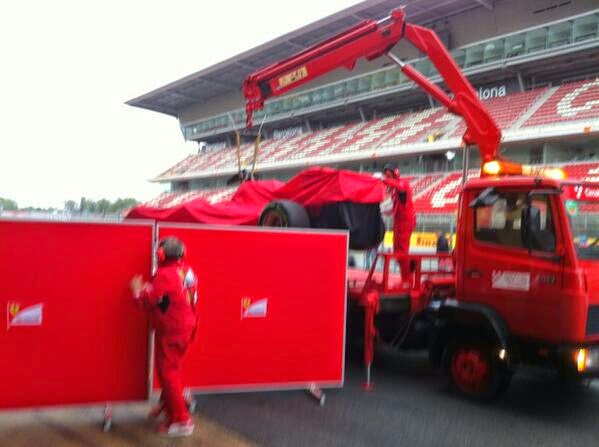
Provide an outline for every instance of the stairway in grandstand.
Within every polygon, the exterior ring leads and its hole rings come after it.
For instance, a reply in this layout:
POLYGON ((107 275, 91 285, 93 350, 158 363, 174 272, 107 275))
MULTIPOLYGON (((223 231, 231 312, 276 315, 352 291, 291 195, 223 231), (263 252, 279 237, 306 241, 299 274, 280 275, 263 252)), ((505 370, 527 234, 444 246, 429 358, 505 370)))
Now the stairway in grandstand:
MULTIPOLYGON (((257 160, 257 168, 272 167, 298 167, 322 163, 342 161, 348 157, 355 159, 370 159, 376 152, 391 155, 401 154, 402 150, 414 152, 427 150, 429 136, 434 135, 437 142, 451 141, 457 144, 465 129, 464 121, 449 114, 443 108, 433 108, 416 112, 392 115, 363 122, 348 123, 320 130, 316 130, 289 137, 265 140, 261 145, 257 160)), ((555 87, 544 87, 489 100, 484 103, 507 137, 513 132, 550 128, 554 130, 561 126, 580 127, 576 132, 583 133, 592 125, 599 126, 599 78, 575 82, 555 87)), ((208 150, 188 157, 157 177, 162 180, 200 173, 207 175, 231 173, 236 172, 238 163, 236 147, 227 147, 223 149, 208 150)), ((254 144, 248 143, 241 146, 242 165, 247 168, 252 165, 254 154, 254 144)))

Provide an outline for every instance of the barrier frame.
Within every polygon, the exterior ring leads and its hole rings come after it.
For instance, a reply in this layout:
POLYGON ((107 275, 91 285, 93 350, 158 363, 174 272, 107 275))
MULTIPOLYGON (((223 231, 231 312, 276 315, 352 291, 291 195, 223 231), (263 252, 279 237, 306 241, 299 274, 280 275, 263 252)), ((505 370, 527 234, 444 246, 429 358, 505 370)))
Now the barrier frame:
POLYGON ((316 234, 344 236, 346 240, 344 279, 344 294, 343 327, 341 365, 341 381, 307 381, 272 383, 267 383, 256 386, 234 385, 223 385, 203 387, 191 387, 187 388, 195 394, 225 394, 276 391, 292 391, 303 390, 307 392, 323 407, 326 397, 322 389, 330 389, 343 388, 345 381, 345 368, 347 324, 348 288, 347 265, 349 257, 349 230, 335 230, 312 228, 288 228, 245 226, 212 225, 191 223, 157 222, 156 231, 158 239, 160 238, 160 228, 166 228, 189 230, 226 231, 256 233, 278 233, 303 235, 308 234, 316 234))
MULTIPOLYGON (((50 219, 38 218, 0 216, 0 222, 56 224, 66 225, 77 224, 151 227, 152 255, 150 270, 151 274, 155 274, 157 267, 156 250, 159 242, 160 234, 160 228, 168 228, 190 230, 208 230, 259 233, 312 234, 325 234, 342 236, 346 238, 345 261, 346 266, 349 255, 349 232, 343 230, 284 228, 245 226, 211 225, 188 223, 162 222, 145 219, 135 219, 115 221, 79 218, 69 219, 50 219)), ((347 327, 346 323, 348 302, 347 297, 348 288, 347 275, 347 268, 344 268, 344 284, 343 326, 341 363, 341 377, 339 381, 307 381, 267 383, 255 386, 235 385, 221 385, 206 387, 185 387, 186 392, 192 392, 196 394, 215 394, 244 393, 266 391, 281 391, 304 390, 317 399, 320 405, 324 405, 325 395, 320 389, 328 388, 332 389, 343 387, 345 382, 345 364, 347 327)), ((148 334, 147 347, 148 356, 147 361, 148 372, 147 383, 147 391, 144 400, 102 401, 83 403, 62 403, 43 405, 48 408, 59 407, 65 408, 77 406, 104 406, 103 429, 108 432, 112 425, 112 403, 123 404, 138 402, 148 402, 157 394, 153 387, 154 379, 154 331, 150 330, 148 334)), ((19 407, 16 411, 30 409, 35 407, 19 407)), ((0 411, 15 411, 9 408, 5 408, 0 411)))
MULTIPOLYGON (((69 225, 73 224, 77 224, 125 226, 138 226, 151 228, 152 258, 152 263, 149 267, 152 274, 154 272, 156 259, 155 254, 157 231, 157 226, 155 221, 144 219, 117 220, 113 221, 109 220, 77 218, 69 219, 47 219, 36 217, 31 218, 19 216, 12 217, 6 216, 0 216, 0 222, 24 223, 59 224, 69 225)), ((104 431, 109 431, 112 426, 112 408, 113 404, 124 405, 134 403, 148 403, 152 397, 153 355, 153 331, 149 331, 147 343, 148 356, 147 360, 148 370, 148 374, 145 397, 141 400, 100 401, 81 403, 63 403, 44 405, 43 407, 48 409, 57 408, 88 407, 104 407, 102 427, 104 431)), ((7 411, 28 411, 39 406, 24 406, 16 408, 8 408, 0 409, 0 413, 7 411)))

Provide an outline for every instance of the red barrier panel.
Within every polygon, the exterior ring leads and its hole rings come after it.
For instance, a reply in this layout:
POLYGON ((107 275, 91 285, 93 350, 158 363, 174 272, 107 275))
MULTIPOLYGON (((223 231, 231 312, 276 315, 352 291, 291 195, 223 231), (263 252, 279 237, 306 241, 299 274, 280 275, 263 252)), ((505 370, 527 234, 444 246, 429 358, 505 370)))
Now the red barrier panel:
POLYGON ((173 225, 159 225, 159 236, 175 235, 183 240, 187 248, 187 259, 198 275, 200 324, 198 334, 185 362, 185 385, 197 391, 219 391, 305 388, 313 384, 323 387, 343 385, 346 296, 347 234, 338 232, 295 231, 173 225))
POLYGON ((0 408, 132 400, 146 399, 148 392, 148 355, 147 320, 133 304, 127 283, 135 272, 150 272, 153 228, 150 224, 133 223, 121 224, 64 223, 0 220, 0 380, 0 408))

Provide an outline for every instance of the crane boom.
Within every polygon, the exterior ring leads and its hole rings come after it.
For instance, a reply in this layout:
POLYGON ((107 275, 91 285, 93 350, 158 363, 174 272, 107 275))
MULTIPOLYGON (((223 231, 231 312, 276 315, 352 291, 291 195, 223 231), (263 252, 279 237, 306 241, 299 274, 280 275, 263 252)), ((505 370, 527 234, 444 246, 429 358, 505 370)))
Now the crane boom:
POLYGON ((466 121, 467 129, 463 136, 464 143, 478 145, 483 163, 499 159, 499 150, 501 138, 501 131, 448 51, 433 30, 405 22, 404 9, 396 9, 387 17, 379 21, 367 20, 335 36, 313 46, 285 60, 265 67, 247 76, 243 84, 243 92, 246 99, 247 128, 252 127, 254 111, 263 109, 265 99, 283 94, 333 70, 342 67, 352 71, 358 59, 363 58, 370 61, 381 56, 386 56, 399 66, 403 73, 447 108, 449 112, 460 116, 466 121), (428 57, 442 77, 453 96, 449 95, 410 65, 389 52, 403 37, 428 57))

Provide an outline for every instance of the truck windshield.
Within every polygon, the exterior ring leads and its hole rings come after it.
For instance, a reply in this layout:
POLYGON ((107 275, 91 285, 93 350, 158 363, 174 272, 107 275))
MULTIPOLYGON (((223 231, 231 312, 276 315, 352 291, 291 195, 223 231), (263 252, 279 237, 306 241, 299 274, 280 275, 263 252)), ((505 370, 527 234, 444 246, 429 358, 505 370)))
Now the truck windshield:
POLYGON ((588 259, 599 260, 599 203, 595 201, 573 200, 566 200, 565 202, 571 225, 576 251, 580 259, 588 259))

